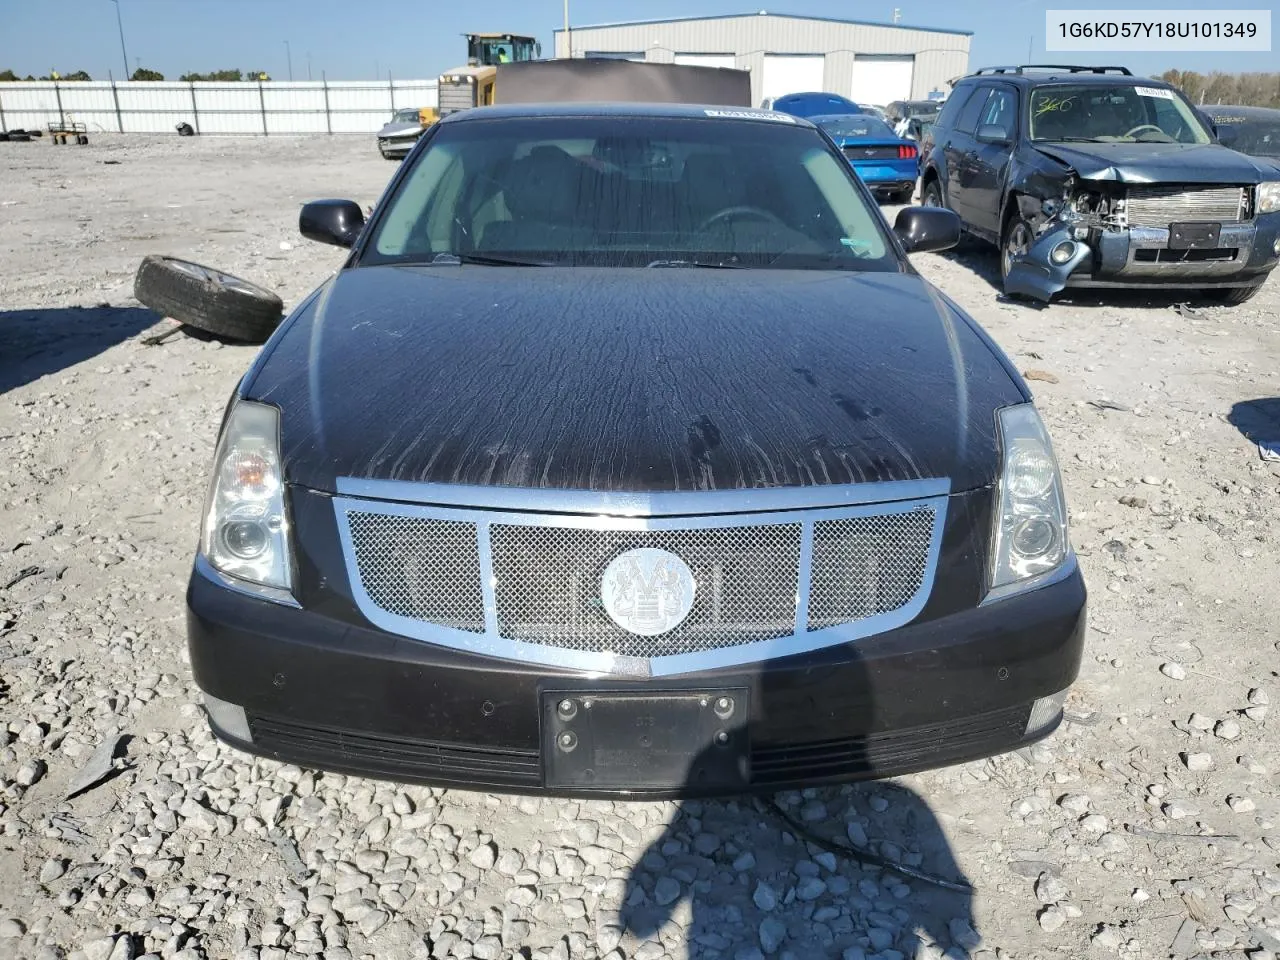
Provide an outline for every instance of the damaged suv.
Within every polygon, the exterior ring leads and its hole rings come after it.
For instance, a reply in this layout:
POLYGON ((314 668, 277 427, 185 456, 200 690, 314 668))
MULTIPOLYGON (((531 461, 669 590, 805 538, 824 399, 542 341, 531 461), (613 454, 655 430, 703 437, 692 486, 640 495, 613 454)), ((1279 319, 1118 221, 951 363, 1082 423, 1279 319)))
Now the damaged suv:
POLYGON ((1193 288, 1235 304, 1253 297, 1280 258, 1280 167, 1245 156, 1216 142, 1214 132, 1180 91, 1161 81, 1135 78, 1124 67, 1019 66, 986 68, 957 81, 924 149, 922 205, 949 207, 961 217, 967 232, 998 245, 1005 293, 1047 300, 1067 286, 1193 288))

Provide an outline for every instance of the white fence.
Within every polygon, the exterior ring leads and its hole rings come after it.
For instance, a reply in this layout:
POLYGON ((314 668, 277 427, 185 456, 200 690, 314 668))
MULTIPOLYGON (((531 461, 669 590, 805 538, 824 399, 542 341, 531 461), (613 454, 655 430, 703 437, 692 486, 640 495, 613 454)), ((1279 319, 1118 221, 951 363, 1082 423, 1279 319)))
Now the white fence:
POLYGON ((437 80, 389 80, 385 81, 302 82, 258 81, 224 82, 113 81, 0 82, 0 132, 20 128, 45 130, 50 123, 73 122, 85 124, 89 131, 130 133, 171 132, 184 121, 203 134, 267 135, 369 133, 378 131, 396 109, 437 106, 437 80))

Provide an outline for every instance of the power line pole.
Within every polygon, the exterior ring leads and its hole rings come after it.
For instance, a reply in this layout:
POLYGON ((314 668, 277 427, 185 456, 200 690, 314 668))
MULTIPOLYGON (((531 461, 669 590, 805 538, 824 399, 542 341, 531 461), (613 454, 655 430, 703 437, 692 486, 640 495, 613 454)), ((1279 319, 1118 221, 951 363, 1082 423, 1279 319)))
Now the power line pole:
POLYGON ((112 0, 116 7, 118 26, 121 45, 124 68, 124 79, 129 79, 127 50, 126 52, 119 0, 112 0))
POLYGON ((289 40, 283 41, 286 48, 287 61, 288 65, 288 77, 291 82, 293 79, 291 57, 291 52, 289 40))
POLYGON ((572 39, 570 21, 569 0, 564 0, 563 27, 563 32, 565 33, 567 57, 572 59, 572 39))

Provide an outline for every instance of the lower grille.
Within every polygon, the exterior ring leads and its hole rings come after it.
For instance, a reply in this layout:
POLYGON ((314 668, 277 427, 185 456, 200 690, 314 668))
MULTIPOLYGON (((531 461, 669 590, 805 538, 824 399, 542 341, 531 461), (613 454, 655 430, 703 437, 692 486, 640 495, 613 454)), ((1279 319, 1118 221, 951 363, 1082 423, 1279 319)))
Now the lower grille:
POLYGON ((753 783, 761 784, 806 781, 848 776, 852 777, 926 767, 953 757, 960 757, 979 752, 987 746, 1015 743, 1023 737, 1031 707, 1027 705, 944 723, 856 737, 777 746, 761 746, 753 748, 751 764, 753 783))
POLYGON ((278 719, 250 716, 249 723, 254 745, 268 752, 278 751, 289 758, 304 762, 310 760, 320 765, 331 764, 370 775, 392 777, 413 777, 499 786, 538 786, 542 780, 540 757, 538 749, 490 749, 465 745, 422 741, 401 737, 361 733, 300 724, 278 719))
POLYGON ((1126 213, 1128 226, 1167 228, 1171 222, 1215 222, 1230 223, 1243 221, 1246 214, 1246 189, 1239 187, 1209 187, 1147 186, 1128 186, 1126 197, 1126 213))

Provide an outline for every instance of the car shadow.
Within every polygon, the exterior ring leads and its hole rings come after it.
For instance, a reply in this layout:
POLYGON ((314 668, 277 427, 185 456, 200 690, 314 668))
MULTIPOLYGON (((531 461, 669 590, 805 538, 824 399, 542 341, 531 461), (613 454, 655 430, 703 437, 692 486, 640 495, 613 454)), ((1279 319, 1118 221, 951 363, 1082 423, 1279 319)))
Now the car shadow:
POLYGON ((152 311, 137 307, 114 307, 104 305, 93 307, 41 308, 0 311, 0 394, 59 372, 91 358, 155 325, 160 318, 152 311))
POLYGON ((1268 397, 1234 403, 1227 419, 1234 426, 1251 442, 1266 444, 1275 449, 1277 455, 1280 455, 1280 398, 1268 397))
MULTIPOLYGON (((850 678, 840 703, 816 703, 813 697, 779 685, 776 690, 767 672, 749 681, 750 724, 725 723, 735 739, 749 727, 753 742, 739 769, 749 769, 753 787, 713 799, 687 799, 631 867, 618 916, 613 919, 626 941, 626 956, 673 955, 738 960, 771 956, 864 959, 875 956, 964 957, 981 944, 971 905, 974 894, 928 801, 900 782, 887 779, 771 793, 760 786, 767 778, 813 779, 840 770, 840 775, 883 776, 879 763, 902 763, 906 754, 930 755, 936 741, 906 746, 898 741, 894 761, 886 761, 879 741, 864 732, 882 728, 888 719, 875 700, 871 672, 858 663, 851 668, 866 679, 850 678)), ((685 796, 704 792, 708 770, 724 770, 723 747, 713 743, 692 758, 685 778, 685 796)))

